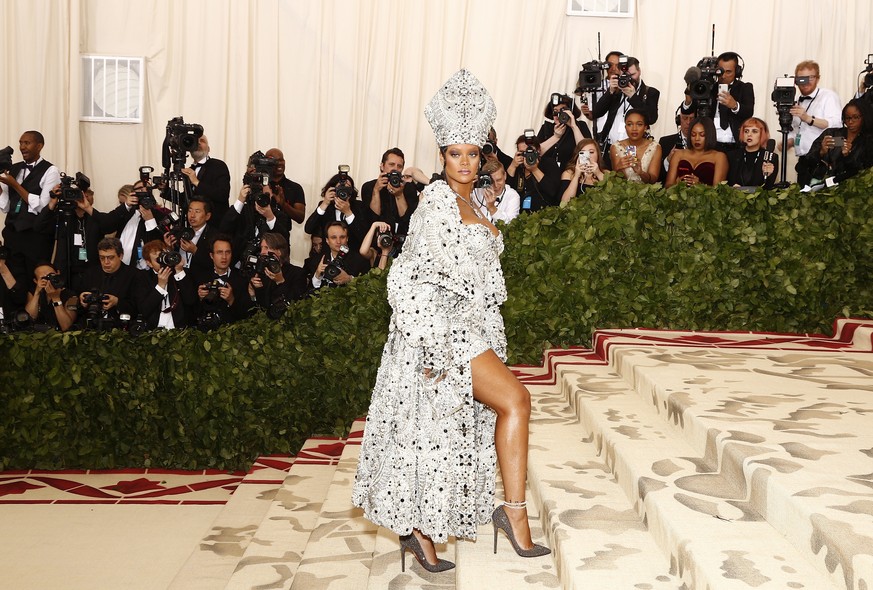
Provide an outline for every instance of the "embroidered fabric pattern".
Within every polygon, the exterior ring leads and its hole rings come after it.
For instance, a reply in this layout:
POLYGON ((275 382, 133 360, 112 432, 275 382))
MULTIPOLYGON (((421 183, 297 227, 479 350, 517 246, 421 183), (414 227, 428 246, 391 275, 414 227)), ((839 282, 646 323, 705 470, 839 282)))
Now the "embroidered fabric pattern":
POLYGON ((461 69, 448 80, 427 105, 424 112, 426 118, 433 129, 439 147, 458 144, 484 145, 491 127, 496 117, 496 106, 488 92, 475 76, 466 69, 461 69))
POLYGON ((354 504, 364 509, 366 518, 403 536, 417 528, 437 542, 444 542, 451 536, 475 539, 477 526, 489 522, 494 500, 496 465, 494 441, 495 413, 473 399, 470 362, 474 357, 491 348, 505 362, 506 342, 499 307, 507 298, 499 257, 503 248, 502 235, 495 236, 482 224, 465 225, 460 218, 453 191, 441 180, 428 186, 412 219, 403 252, 392 266, 388 280, 388 297, 393 313, 367 420, 353 495, 354 504))

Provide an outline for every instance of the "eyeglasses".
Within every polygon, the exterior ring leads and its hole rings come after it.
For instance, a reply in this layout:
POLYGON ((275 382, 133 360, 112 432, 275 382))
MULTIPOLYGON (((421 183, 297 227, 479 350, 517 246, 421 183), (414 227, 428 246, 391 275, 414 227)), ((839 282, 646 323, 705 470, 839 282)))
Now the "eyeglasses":
POLYGON ((861 120, 862 116, 859 114, 855 114, 851 115, 847 115, 844 117, 844 121, 857 120, 861 120))

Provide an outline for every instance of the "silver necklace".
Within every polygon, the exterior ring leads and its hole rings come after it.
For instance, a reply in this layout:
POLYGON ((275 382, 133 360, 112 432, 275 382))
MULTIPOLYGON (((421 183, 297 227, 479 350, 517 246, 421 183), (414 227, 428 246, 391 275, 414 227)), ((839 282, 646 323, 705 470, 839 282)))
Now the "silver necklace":
POLYGON ((463 202, 468 205, 468 206, 478 218, 484 218, 479 208, 474 206, 471 201, 465 198, 452 189, 451 189, 454 194, 463 202))

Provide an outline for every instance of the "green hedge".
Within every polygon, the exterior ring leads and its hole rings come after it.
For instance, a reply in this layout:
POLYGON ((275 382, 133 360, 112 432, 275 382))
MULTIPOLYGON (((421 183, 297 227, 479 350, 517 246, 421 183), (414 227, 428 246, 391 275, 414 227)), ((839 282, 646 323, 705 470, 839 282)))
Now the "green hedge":
MULTIPOLYGON (((0 469, 134 466, 247 468, 258 454, 296 452, 305 438, 314 434, 340 434, 366 410, 391 312, 385 300, 385 273, 375 271, 348 286, 293 305, 280 323, 262 316, 206 334, 192 330, 159 332, 136 338, 114 333, 27 334, 0 338, 0 391, 5 411, 0 416, 0 469)), ((588 344, 594 328, 622 327, 799 332, 828 332, 835 316, 870 316, 873 308, 873 171, 831 190, 809 195, 794 189, 747 194, 722 186, 665 189, 632 184, 613 176, 565 208, 554 208, 518 219, 505 228, 506 249, 502 258, 509 295, 504 311, 511 362, 537 363, 546 347, 588 344)))

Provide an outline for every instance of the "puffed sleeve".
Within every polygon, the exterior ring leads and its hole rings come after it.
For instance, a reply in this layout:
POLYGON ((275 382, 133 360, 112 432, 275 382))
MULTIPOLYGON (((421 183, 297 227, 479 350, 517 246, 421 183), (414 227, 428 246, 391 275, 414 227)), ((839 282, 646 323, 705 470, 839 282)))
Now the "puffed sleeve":
POLYGON ((401 255, 392 267, 388 287, 388 298, 393 310, 392 327, 400 333, 407 344, 418 349, 421 365, 441 374, 453 364, 452 343, 452 322, 467 313, 476 297, 475 262, 467 249, 453 196, 445 184, 437 182, 427 188, 410 222, 410 232, 401 255))

